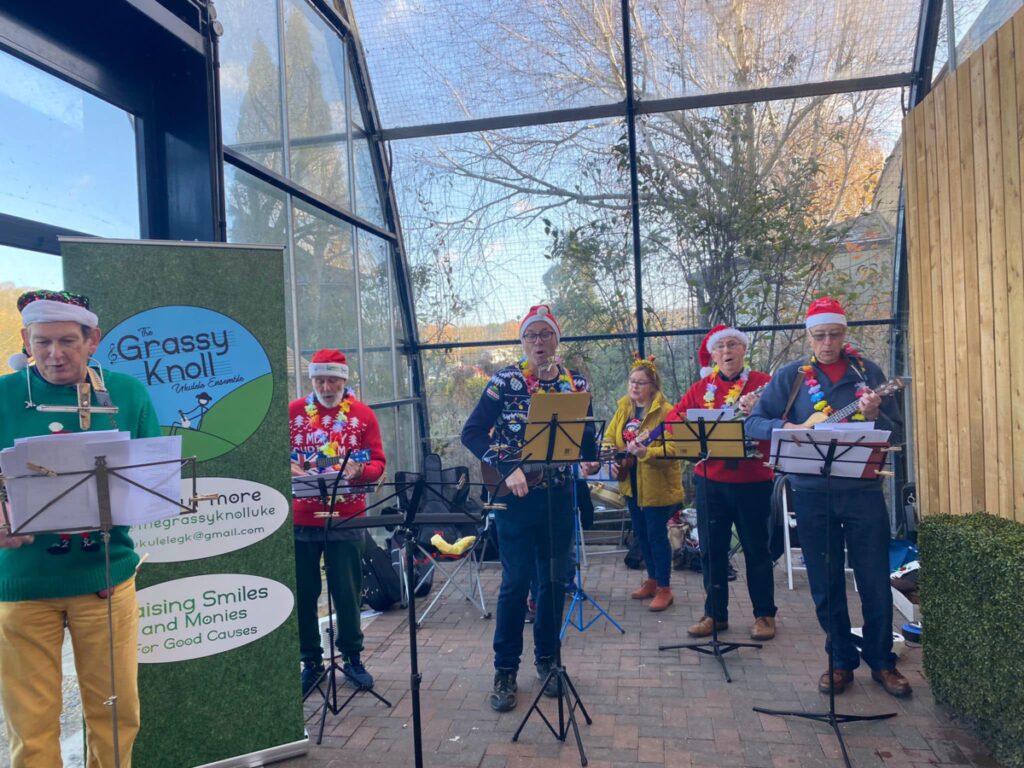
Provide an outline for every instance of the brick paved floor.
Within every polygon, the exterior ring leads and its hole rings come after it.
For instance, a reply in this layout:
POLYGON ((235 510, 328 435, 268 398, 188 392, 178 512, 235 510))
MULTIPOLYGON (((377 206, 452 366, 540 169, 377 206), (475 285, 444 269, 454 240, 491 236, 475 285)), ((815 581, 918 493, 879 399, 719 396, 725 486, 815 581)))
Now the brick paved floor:
MULTIPOLYGON (((620 555, 592 555, 584 580, 588 591, 624 626, 624 636, 603 619, 582 634, 570 627, 564 646, 564 660, 594 723, 583 727, 584 742, 592 768, 616 766, 813 768, 842 765, 836 740, 829 727, 799 719, 761 716, 750 709, 756 705, 822 711, 828 702, 815 688, 826 662, 804 574, 797 572, 794 592, 786 589, 784 570, 776 569, 779 634, 761 650, 741 649, 726 656, 734 682, 728 685, 715 659, 688 651, 657 651, 658 644, 686 640, 684 629, 702 613, 703 593, 699 573, 673 573, 674 605, 662 614, 649 613, 641 602, 628 599, 640 577, 624 567, 620 555)), ((497 715, 485 701, 492 682, 491 621, 481 619, 466 600, 452 595, 425 621, 418 638, 425 765, 476 768, 549 768, 579 765, 575 744, 557 742, 534 714, 517 743, 510 740, 539 685, 530 663, 519 674, 520 706, 512 713, 497 715)), ((909 647, 899 663, 915 690, 910 700, 894 700, 872 681, 866 667, 858 669, 853 687, 837 699, 837 711, 854 714, 897 712, 897 717, 883 722, 845 724, 843 733, 854 764, 866 768, 915 768, 927 766, 998 766, 973 735, 933 702, 921 665, 921 648, 909 647)), ((308 756, 279 764, 288 768, 340 768, 344 766, 411 766, 413 745, 407 633, 403 611, 394 610, 375 619, 367 628, 365 661, 377 679, 377 690, 395 705, 389 710, 369 696, 360 696, 337 717, 329 717, 322 746, 311 746, 308 756)), ((750 622, 750 604, 742 574, 731 586, 731 627, 723 639, 746 640, 750 622)), ((487 566, 483 581, 492 608, 499 579, 497 567, 487 566)), ((526 660, 532 661, 532 636, 527 632, 526 660)), ((542 698, 545 711, 554 712, 554 701, 542 698)), ((850 584, 851 610, 860 606, 850 584)), ((315 732, 315 718, 307 726, 315 732)))

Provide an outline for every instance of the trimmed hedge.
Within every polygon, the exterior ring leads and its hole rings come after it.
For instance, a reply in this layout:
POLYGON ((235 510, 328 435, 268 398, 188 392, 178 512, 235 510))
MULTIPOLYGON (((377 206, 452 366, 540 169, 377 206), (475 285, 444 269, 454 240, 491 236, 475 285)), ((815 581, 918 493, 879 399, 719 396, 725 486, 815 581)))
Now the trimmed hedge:
POLYGON ((949 515, 929 516, 922 521, 919 534, 920 557, 923 564, 920 579, 924 668, 935 698, 971 724, 982 741, 1007 768, 1024 768, 1024 640, 1018 633, 1024 625, 1024 525, 984 513, 963 516, 949 515))

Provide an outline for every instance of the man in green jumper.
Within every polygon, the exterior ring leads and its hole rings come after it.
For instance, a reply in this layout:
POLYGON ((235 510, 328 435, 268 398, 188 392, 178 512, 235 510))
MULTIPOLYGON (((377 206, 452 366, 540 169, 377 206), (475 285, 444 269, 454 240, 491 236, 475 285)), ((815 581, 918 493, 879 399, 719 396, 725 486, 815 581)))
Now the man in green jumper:
MULTIPOLYGON (((61 660, 65 623, 71 635, 86 727, 89 767, 113 765, 114 746, 110 699, 110 646, 107 601, 112 601, 114 656, 118 720, 117 731, 121 768, 130 766, 132 746, 140 724, 137 682, 137 607, 133 577, 138 560, 126 526, 112 528, 109 546, 112 591, 107 589, 103 547, 86 546, 86 541, 100 541, 97 531, 73 545, 54 534, 12 536, 7 525, 0 526, 0 693, 9 732, 12 768, 46 768, 60 764, 61 660)), ((37 405, 78 405, 77 384, 104 382, 112 404, 119 409, 115 415, 92 415, 87 430, 125 430, 134 438, 160 436, 159 424, 146 388, 130 376, 88 367, 100 339, 97 319, 86 297, 66 292, 37 291, 24 294, 18 300, 25 352, 10 359, 15 372, 0 378, 0 449, 12 446, 17 438, 83 430, 78 413, 40 412, 37 405)), ((101 405, 101 386, 91 394, 92 405, 101 405)))

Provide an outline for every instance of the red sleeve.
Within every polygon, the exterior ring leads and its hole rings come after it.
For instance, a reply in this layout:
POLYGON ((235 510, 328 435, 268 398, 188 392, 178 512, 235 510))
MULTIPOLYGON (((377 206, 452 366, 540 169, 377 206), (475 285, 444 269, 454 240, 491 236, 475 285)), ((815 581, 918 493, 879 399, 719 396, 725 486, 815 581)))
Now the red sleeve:
POLYGON ((687 410, 693 408, 700 408, 704 406, 701 397, 703 390, 704 379, 702 379, 691 386, 689 390, 681 397, 679 401, 672 409, 666 417, 665 422, 677 421, 685 421, 685 415, 687 410))
POLYGON ((362 448, 370 451, 370 461, 365 464, 359 480, 369 483, 375 482, 385 472, 386 460, 383 448, 379 425, 375 415, 371 409, 363 403, 359 403, 363 412, 361 417, 365 425, 365 429, 362 436, 362 448))

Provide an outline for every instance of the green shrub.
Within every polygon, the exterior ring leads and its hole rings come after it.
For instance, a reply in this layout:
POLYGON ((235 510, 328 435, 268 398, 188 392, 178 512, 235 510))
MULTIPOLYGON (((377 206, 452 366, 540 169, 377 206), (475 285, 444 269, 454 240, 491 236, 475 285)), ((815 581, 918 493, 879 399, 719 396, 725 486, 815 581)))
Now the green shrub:
POLYGON ((920 583, 924 638, 924 668, 936 700, 950 707, 955 713, 971 723, 981 739, 1007 768, 1024 768, 1024 643, 1018 634, 1024 617, 1024 525, 983 513, 964 516, 943 515, 926 517, 920 528, 919 541, 922 566, 920 583))

